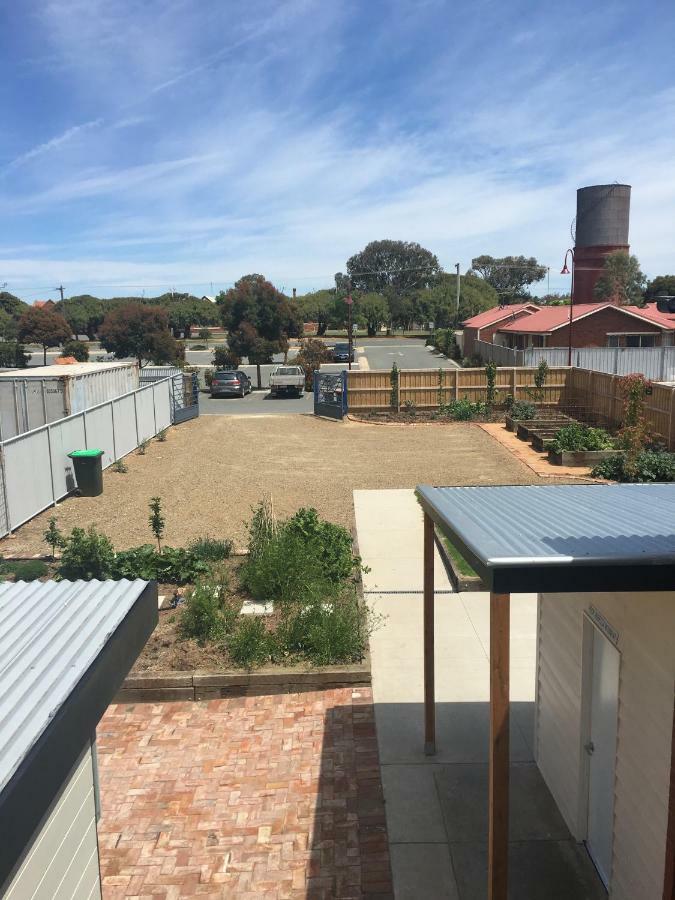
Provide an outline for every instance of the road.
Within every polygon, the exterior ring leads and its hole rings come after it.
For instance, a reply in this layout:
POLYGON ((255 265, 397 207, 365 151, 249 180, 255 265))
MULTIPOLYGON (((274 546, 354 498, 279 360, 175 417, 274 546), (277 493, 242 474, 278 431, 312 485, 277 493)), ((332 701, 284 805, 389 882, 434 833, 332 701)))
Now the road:
POLYGON ((369 342, 366 338, 364 343, 357 342, 357 347, 366 358, 370 369, 390 369, 395 361, 399 369, 417 369, 458 368, 457 363, 431 352, 425 345, 423 339, 392 340, 382 339, 369 342))
POLYGON ((302 413, 313 414, 313 397, 311 392, 305 394, 300 398, 272 398, 267 391, 254 391, 243 398, 223 398, 213 399, 207 394, 201 392, 199 401, 200 407, 200 415, 235 415, 256 416, 285 415, 302 413))

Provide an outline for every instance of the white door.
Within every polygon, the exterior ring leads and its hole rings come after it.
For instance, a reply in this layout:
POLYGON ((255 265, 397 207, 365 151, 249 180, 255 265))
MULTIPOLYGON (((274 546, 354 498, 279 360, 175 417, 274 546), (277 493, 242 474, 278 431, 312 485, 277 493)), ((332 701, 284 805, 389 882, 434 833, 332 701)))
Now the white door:
POLYGON ((597 628, 593 627, 591 680, 590 735, 586 749, 589 756, 589 778, 587 840, 588 850, 605 885, 609 889, 612 857, 614 789, 618 715, 619 667, 620 655, 617 649, 597 628))

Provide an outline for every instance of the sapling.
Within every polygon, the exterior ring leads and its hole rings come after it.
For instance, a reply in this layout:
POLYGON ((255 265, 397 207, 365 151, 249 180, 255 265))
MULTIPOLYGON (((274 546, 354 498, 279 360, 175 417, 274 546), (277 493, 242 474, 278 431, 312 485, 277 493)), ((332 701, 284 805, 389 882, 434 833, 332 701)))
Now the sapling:
POLYGON ((149 505, 150 509, 149 525, 157 541, 158 547, 158 552, 162 553, 161 542, 164 535, 165 521, 161 508, 161 497, 152 497, 149 505))
POLYGON ((54 561, 56 557, 56 548, 62 548, 65 544, 65 538, 58 528, 56 523, 56 519, 53 516, 49 521, 49 525, 43 536, 44 540, 51 548, 51 557, 54 561))

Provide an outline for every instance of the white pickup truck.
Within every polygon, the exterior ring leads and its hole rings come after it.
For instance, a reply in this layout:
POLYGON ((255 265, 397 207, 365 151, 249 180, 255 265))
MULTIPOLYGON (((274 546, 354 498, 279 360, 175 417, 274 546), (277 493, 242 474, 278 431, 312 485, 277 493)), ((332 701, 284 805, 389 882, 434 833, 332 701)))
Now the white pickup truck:
POLYGON ((284 365, 278 365, 272 372, 270 378, 270 387, 272 398, 283 394, 287 395, 302 396, 305 386, 305 375, 304 371, 300 366, 284 365))

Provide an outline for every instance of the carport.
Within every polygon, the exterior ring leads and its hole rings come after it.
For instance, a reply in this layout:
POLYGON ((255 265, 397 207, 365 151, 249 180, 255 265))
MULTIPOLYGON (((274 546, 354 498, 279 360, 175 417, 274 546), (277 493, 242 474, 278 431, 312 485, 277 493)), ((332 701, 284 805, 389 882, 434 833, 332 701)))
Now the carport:
MULTIPOLYGON (((424 673, 425 753, 436 753, 434 666, 434 526, 442 529, 482 579, 490 594, 490 729, 488 788, 488 897, 495 900, 507 898, 509 843, 509 681, 510 599, 512 593, 538 593, 540 617, 543 602, 550 608, 576 605, 591 631, 599 631, 621 658, 622 684, 633 680, 633 695, 648 685, 642 706, 653 704, 652 718, 666 718, 665 732, 644 733, 643 753, 651 752, 650 740, 660 763, 654 796, 665 798, 663 806, 653 807, 656 853, 664 898, 673 896, 673 843, 675 839, 675 802, 671 723, 673 715, 672 640, 675 628, 675 485, 551 485, 439 488, 420 486, 417 493, 424 511, 424 673), (644 638, 638 623, 651 607, 659 613, 661 634, 644 638), (634 613, 623 618, 621 631, 613 628, 602 609, 619 609, 611 603, 614 594, 620 594, 621 607, 634 613), (659 682, 646 680, 636 685, 644 660, 659 652, 659 682), (592 605, 582 595, 589 593, 599 598, 592 605)), ((611 804, 618 802, 610 843, 610 867, 605 877, 596 857, 592 857, 612 896, 611 857, 617 832, 639 826, 638 801, 611 777, 611 804)), ((581 794, 594 745, 582 736, 590 713, 582 698, 579 715, 579 783, 566 787, 581 794)), ((586 628, 582 641, 569 638, 570 651, 586 669, 588 636, 586 628)), ((537 686, 543 666, 556 648, 544 642, 538 629, 537 686)), ((578 817, 569 824, 575 838, 590 845, 584 833, 585 814, 580 805, 578 817)), ((615 719, 614 750, 616 766, 620 761, 615 729, 630 729, 615 719)), ((555 797, 559 785, 544 770, 543 774, 555 797)), ((639 872, 620 872, 623 879, 639 881, 639 872)), ((537 715, 545 711, 546 700, 537 695, 537 715)), ((554 747, 548 756, 563 755, 566 749, 554 747)), ((623 718, 631 715, 621 695, 623 718)), ((639 778, 633 793, 640 794, 639 778)), ((617 661, 617 711, 619 698, 617 661)))

